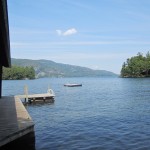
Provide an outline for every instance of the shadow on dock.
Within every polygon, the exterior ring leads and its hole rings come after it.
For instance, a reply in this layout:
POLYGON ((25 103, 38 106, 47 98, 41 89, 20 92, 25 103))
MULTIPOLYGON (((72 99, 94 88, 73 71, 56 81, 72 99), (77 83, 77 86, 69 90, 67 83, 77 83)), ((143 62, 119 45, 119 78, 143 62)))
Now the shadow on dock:
POLYGON ((27 133, 29 134, 25 135, 24 136, 9 143, 1 147, 0 150, 12 150, 10 149, 17 150, 36 150, 35 147, 35 136, 34 132, 30 132, 32 133, 27 133))
POLYGON ((34 123, 32 120, 32 119, 25 108, 20 99, 15 97, 2 97, 0 100, 0 150, 11 149, 28 149, 24 147, 31 147, 31 150, 33 149, 34 150, 35 141, 34 134, 34 123), (23 147, 19 148, 14 148, 18 146, 20 145, 23 147), (25 137, 28 135, 28 138, 25 137), (23 138, 24 140, 21 139, 23 138), (29 138, 30 140, 27 139, 29 138))
POLYGON ((44 100, 42 99, 36 100, 38 99, 35 100, 31 99, 33 100, 28 99, 28 101, 27 101, 23 99, 22 100, 22 104, 23 102, 24 106, 33 105, 43 105, 48 104, 53 105, 55 101, 54 98, 50 98, 52 99, 48 99, 44 100))

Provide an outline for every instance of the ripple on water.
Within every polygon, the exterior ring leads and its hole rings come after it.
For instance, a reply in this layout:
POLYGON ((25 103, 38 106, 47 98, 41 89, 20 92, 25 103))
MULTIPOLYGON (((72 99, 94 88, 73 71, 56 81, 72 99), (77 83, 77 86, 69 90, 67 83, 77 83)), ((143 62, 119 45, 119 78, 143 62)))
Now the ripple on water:
MULTIPOLYGON (((56 79, 40 79, 28 82, 29 89, 32 89, 32 93, 42 93, 49 82, 56 95, 54 104, 36 105, 31 105, 27 107, 28 110, 35 123, 36 146, 36 150, 50 149, 55 150, 77 150, 75 149, 84 150, 118 150, 122 149, 125 150, 129 149, 136 150, 148 150, 150 147, 150 116, 149 118, 150 110, 150 93, 148 89, 150 89, 150 79, 133 79, 111 78, 72 78, 56 79), (69 88, 62 85, 68 82, 84 83, 82 87, 69 88), (38 88, 34 88, 38 86, 38 88)), ((3 83, 5 96, 8 93, 20 94, 22 93, 17 93, 24 84, 24 81, 19 81, 11 82, 11 87, 16 87, 18 84, 19 90, 12 88, 10 90, 10 83, 6 81, 3 83)))

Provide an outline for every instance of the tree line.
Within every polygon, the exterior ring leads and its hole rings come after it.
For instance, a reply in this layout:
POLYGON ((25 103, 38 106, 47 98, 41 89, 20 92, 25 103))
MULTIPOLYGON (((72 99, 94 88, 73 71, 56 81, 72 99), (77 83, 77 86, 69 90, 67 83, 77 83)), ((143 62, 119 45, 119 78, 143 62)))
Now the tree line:
POLYGON ((5 80, 14 80, 29 79, 35 79, 35 71, 33 67, 31 66, 22 67, 20 66, 14 66, 16 65, 12 66, 11 68, 5 68, 4 66, 3 70, 2 79, 5 80))
POLYGON ((123 63, 121 71, 121 77, 150 77, 150 54, 148 51, 144 57, 143 54, 139 52, 137 55, 137 56, 132 57, 127 59, 126 62, 123 63))

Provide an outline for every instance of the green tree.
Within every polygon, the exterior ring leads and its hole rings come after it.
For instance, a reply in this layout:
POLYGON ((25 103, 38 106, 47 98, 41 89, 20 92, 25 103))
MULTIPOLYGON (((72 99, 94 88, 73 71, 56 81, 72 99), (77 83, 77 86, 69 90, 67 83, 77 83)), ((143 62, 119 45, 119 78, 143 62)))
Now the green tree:
POLYGON ((150 75, 149 73, 150 69, 150 54, 149 52, 145 55, 147 56, 143 56, 143 54, 142 53, 138 53, 137 56, 132 57, 127 59, 127 61, 123 63, 125 64, 122 65, 121 73, 121 77, 149 77, 150 75))
POLYGON ((35 77, 35 72, 33 67, 27 67, 15 66, 15 65, 10 68, 3 68, 3 72, 2 79, 5 80, 15 80, 26 79, 26 78, 30 79, 34 79, 35 77))

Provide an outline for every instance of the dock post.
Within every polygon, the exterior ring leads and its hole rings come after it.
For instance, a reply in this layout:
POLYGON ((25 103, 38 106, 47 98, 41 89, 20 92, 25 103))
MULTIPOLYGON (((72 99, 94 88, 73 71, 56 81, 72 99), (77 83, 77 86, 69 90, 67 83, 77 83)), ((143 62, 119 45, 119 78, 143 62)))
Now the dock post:
POLYGON ((26 98, 25 97, 25 102, 28 102, 28 88, 26 84, 24 87, 24 91, 26 98))

